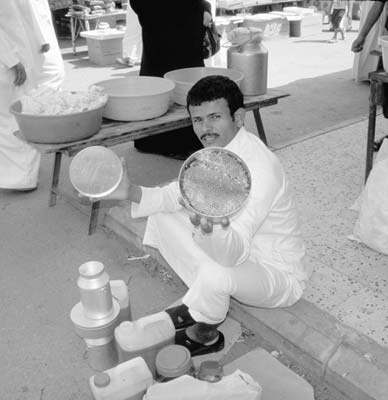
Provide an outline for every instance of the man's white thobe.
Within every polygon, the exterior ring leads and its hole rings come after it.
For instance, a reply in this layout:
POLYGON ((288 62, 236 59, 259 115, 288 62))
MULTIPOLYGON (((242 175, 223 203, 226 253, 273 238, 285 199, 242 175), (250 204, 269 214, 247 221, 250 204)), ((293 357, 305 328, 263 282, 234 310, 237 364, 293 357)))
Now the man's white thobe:
POLYGON ((219 323, 224 319, 229 307, 230 295, 246 304, 262 307, 279 307, 291 305, 301 297, 310 273, 303 263, 305 251, 304 243, 301 237, 295 205, 285 174, 276 155, 270 151, 258 137, 241 128, 235 137, 226 147, 245 161, 251 173, 252 185, 250 196, 244 208, 230 220, 230 227, 226 229, 216 225, 212 234, 202 234, 200 230, 192 226, 187 215, 178 202, 179 190, 176 181, 162 188, 142 188, 142 198, 139 204, 132 203, 132 217, 149 216, 143 243, 158 249, 169 264, 187 285, 189 289, 183 300, 196 320, 208 323, 219 323))
POLYGON ((46 13, 50 11, 46 0, 13 0, 0 2, 0 188, 16 189, 21 188, 31 188, 37 185, 40 160, 40 154, 32 147, 14 136, 14 132, 18 130, 17 124, 9 109, 11 104, 28 91, 42 85, 54 88, 58 88, 62 82, 64 76, 63 62, 53 28, 49 29, 48 26, 51 22, 51 16, 46 13), (16 87, 13 83, 15 76, 10 68, 20 62, 24 65, 27 76, 26 82, 21 87, 16 87), (49 43, 51 48, 47 54, 40 53, 40 48, 44 43, 49 43))
POLYGON ((123 57, 127 57, 136 62, 140 62, 142 54, 142 31, 137 15, 133 10, 130 4, 128 3, 126 15, 126 28, 125 33, 123 39, 123 57))

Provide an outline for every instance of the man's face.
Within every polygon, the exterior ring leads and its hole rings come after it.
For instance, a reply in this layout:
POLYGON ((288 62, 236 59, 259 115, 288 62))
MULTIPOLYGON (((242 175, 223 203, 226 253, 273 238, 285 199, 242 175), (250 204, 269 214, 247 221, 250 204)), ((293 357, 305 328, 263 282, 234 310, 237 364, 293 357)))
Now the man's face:
POLYGON ((224 147, 233 139, 243 123, 243 110, 241 109, 237 110, 234 116, 236 118, 232 118, 226 99, 222 98, 209 102, 205 102, 198 106, 189 106, 189 110, 194 131, 204 147, 216 146, 217 147, 224 147))

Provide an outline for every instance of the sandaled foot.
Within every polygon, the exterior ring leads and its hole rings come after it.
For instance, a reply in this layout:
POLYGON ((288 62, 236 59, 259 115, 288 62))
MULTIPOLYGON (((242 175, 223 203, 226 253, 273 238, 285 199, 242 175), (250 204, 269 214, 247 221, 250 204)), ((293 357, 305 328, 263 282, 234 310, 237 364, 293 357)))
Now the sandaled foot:
POLYGON ((186 330, 181 330, 176 332, 175 339, 175 344, 181 345, 185 347, 189 350, 192 357, 221 351, 224 347, 225 343, 225 339, 223 333, 217 330, 217 336, 209 342, 205 343, 201 343, 194 340, 187 335, 186 330))
POLYGON ((188 327, 196 323, 196 322, 191 316, 188 310, 188 308, 185 304, 181 304, 181 305, 167 309, 165 311, 170 317, 174 325, 176 330, 183 329, 188 327))
POLYGON ((332 39, 328 40, 328 43, 336 43, 337 41, 337 39, 332 39))

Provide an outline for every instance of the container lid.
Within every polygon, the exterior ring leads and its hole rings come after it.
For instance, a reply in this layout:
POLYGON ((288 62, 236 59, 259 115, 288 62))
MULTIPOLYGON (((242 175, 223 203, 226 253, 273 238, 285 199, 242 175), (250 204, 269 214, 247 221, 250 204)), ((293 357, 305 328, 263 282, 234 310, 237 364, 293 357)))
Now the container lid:
POLYGON ((102 146, 90 146, 77 153, 71 162, 69 169, 70 180, 75 189, 84 196, 97 199, 109 195, 119 186, 124 172, 120 158, 111 150, 102 146))
POLYGON ((94 383, 96 387, 100 388, 108 386, 110 382, 110 377, 108 373, 104 372, 100 372, 94 376, 94 383))
POLYGON ((188 349, 183 346, 179 345, 170 345, 165 347, 157 353, 155 364, 157 373, 161 376, 169 378, 172 378, 180 376, 188 372, 192 365, 191 355, 188 349))

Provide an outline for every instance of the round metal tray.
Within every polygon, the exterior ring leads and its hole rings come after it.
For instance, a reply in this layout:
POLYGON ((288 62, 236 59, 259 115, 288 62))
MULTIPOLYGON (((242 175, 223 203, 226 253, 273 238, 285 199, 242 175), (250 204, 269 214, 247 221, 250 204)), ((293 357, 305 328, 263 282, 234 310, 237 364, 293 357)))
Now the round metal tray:
POLYGON ((182 197, 187 208, 201 216, 212 218, 218 218, 229 217, 241 210, 248 198, 251 188, 251 175, 245 162, 238 156, 234 153, 223 148, 215 147, 209 147, 200 150, 191 155, 184 163, 181 168, 179 175, 179 187, 182 197))

